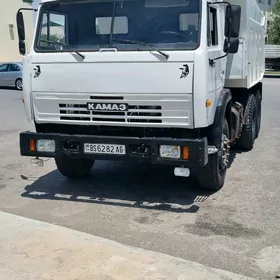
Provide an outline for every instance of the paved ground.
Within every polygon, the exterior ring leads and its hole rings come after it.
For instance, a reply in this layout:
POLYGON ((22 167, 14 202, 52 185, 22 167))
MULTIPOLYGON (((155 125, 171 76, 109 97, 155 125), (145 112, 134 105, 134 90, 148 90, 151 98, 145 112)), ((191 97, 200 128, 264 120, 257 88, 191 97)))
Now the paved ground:
POLYGON ((1 280, 17 280, 21 279, 36 280, 88 280, 92 279, 97 280, 143 280, 147 279, 156 280, 254 280, 253 278, 249 278, 221 270, 214 269, 192 262, 166 255, 141 249, 123 245, 116 242, 73 230, 21 217, 6 213, 0 212, 0 223, 6 226, 0 228, 0 242, 1 240, 0 253, 1 257, 0 264, 0 270, 1 280))
POLYGON ((266 79, 264 87, 263 116, 262 130, 253 152, 232 154, 232 162, 225 187, 219 193, 211 194, 200 191, 192 181, 174 177, 171 167, 136 165, 121 163, 98 162, 92 172, 92 176, 88 180, 70 182, 56 171, 52 160, 46 162, 44 168, 34 168, 29 165, 29 159, 20 157, 18 146, 18 132, 31 127, 25 120, 19 92, 0 89, 0 210, 68 227, 137 247, 168 254, 177 257, 262 280, 274 279, 275 275, 280 273, 280 216, 279 205, 280 167, 279 163, 280 149, 280 80, 266 79))

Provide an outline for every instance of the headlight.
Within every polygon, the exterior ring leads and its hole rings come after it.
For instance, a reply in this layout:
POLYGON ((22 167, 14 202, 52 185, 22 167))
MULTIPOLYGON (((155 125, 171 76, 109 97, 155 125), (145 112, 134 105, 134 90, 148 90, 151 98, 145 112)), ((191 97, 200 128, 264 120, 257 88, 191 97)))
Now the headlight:
POLYGON ((46 139, 38 139, 36 142, 36 148, 38 152, 55 152, 55 142, 54 140, 46 139))
POLYGON ((160 148, 160 157, 165 158, 170 158, 179 159, 181 154, 181 151, 180 146, 161 145, 160 148))

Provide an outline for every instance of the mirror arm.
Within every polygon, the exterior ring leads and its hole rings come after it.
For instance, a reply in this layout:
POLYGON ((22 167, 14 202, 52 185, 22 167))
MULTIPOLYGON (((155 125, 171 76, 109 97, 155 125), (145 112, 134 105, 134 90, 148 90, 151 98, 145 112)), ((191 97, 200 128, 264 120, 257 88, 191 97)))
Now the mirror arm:
POLYGON ((227 57, 229 53, 229 49, 226 54, 222 56, 218 57, 214 59, 209 59, 209 62, 210 66, 214 66, 216 60, 217 60, 227 57))
POLYGON ((20 8, 17 13, 18 13, 24 10, 33 11, 37 12, 38 10, 39 9, 27 8, 20 8))

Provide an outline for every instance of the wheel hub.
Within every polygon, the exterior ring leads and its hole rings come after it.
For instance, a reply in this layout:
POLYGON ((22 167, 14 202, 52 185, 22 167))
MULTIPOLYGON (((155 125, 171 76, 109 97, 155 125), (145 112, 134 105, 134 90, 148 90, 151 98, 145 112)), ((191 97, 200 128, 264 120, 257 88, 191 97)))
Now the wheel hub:
POLYGON ((22 88, 22 83, 19 79, 19 81, 17 81, 17 88, 20 89, 22 88))

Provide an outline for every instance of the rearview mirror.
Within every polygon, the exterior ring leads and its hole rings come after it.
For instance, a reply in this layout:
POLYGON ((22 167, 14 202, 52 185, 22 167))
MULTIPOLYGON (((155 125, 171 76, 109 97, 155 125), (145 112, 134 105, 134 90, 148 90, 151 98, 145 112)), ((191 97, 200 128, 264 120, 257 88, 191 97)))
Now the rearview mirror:
POLYGON ((239 49, 239 45, 240 41, 238 37, 239 37, 241 20, 241 7, 237 5, 231 5, 227 2, 214 2, 217 3, 227 3, 225 14, 225 20, 224 35, 226 38, 224 42, 223 52, 226 54, 221 56, 214 59, 209 59, 209 63, 212 67, 214 65, 214 61, 219 59, 224 58, 229 54, 235 54, 237 53, 239 49))
POLYGON ((21 55, 25 55, 26 53, 26 45, 24 41, 20 40, 19 43, 19 52, 21 55))
POLYGON ((231 38, 229 39, 225 39, 224 46, 223 52, 224 51, 226 53, 234 54, 238 52, 239 48, 239 39, 237 38, 231 38))
POLYGON ((19 44, 19 52, 21 55, 25 55, 26 53, 25 36, 25 29, 23 15, 21 11, 18 11, 16 18, 18 34, 19 44))
POLYGON ((25 29, 23 16, 22 12, 19 11, 17 14, 16 20, 17 22, 17 26, 19 41, 25 41, 25 29))
POLYGON ((23 10, 27 11, 32 11, 37 12, 37 9, 27 8, 22 8, 18 10, 16 17, 17 27, 19 43, 19 51, 21 55, 25 55, 26 53, 26 49, 25 38, 26 40, 25 33, 25 28, 23 14, 21 11, 23 10))
POLYGON ((241 7, 237 5, 229 5, 226 7, 225 20, 225 31, 224 33, 225 37, 230 38, 228 37, 234 38, 238 38, 239 36, 240 31, 241 15, 241 7))

